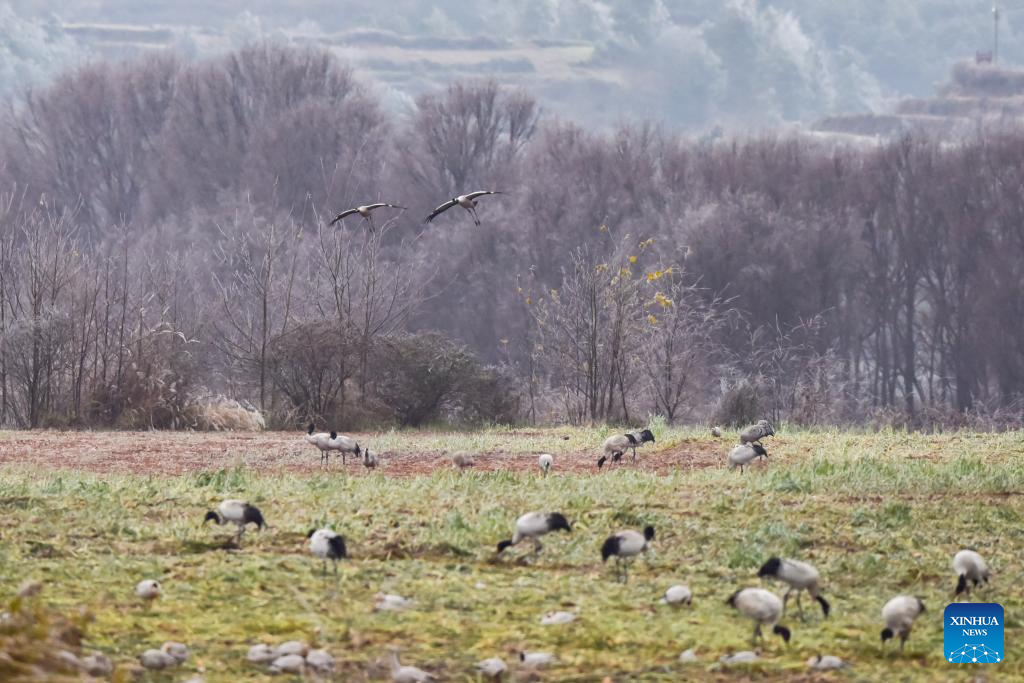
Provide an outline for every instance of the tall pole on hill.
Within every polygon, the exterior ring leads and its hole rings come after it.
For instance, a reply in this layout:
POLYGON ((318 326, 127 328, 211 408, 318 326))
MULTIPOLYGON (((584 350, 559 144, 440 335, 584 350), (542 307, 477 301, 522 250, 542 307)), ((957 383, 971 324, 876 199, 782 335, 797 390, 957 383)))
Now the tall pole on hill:
POLYGON ((998 64, 998 53, 999 21, 999 10, 997 6, 993 6, 992 11, 994 22, 994 40, 993 61, 993 65, 998 64))

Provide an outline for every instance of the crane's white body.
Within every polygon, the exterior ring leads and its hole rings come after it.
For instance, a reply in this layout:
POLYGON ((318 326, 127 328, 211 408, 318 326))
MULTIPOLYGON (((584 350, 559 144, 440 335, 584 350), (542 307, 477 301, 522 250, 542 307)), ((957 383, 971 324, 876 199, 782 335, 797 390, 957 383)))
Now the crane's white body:
POLYGON ((545 652, 528 652, 524 651, 519 653, 520 661, 523 666, 530 668, 537 668, 555 663, 557 659, 555 655, 545 652))
POLYGON ((154 600, 161 595, 161 587, 158 581, 152 580, 143 580, 138 583, 135 590, 137 596, 145 600, 154 600))
POLYGON ((692 600, 692 594, 687 585, 674 585, 667 589, 665 594, 661 601, 664 604, 674 605, 691 604, 692 600))
POLYGON ((361 449, 356 440, 351 437, 344 435, 335 435, 327 442, 328 450, 338 452, 341 454, 344 466, 346 463, 346 454, 351 453, 357 456, 361 455, 361 449))
POLYGON ((486 676, 493 679, 497 679, 509 669, 506 664, 500 657, 494 657, 481 661, 476 664, 476 669, 486 676))
POLYGON ((393 652, 390 655, 391 659, 392 679, 393 683, 424 683, 434 680, 438 680, 436 676, 414 666, 401 665, 397 653, 393 652))
MULTIPOLYGON (((913 628, 914 621, 925 610, 922 601, 914 596, 902 595, 893 598, 885 604, 882 610, 882 617, 887 629, 892 631, 892 636, 899 637, 902 649, 913 628)), ((883 630, 883 643, 885 634, 883 630)))

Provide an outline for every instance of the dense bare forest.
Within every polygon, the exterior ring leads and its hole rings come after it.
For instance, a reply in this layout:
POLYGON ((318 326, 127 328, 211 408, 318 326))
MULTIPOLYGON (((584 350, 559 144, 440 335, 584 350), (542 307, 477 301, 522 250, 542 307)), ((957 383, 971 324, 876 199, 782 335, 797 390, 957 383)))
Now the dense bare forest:
POLYGON ((4 116, 0 148, 0 423, 10 426, 231 427, 240 419, 291 429, 314 418, 342 428, 439 423, 674 420, 744 421, 764 415, 800 424, 860 423, 934 427, 1018 425, 1024 412, 1024 297, 1024 132, 1000 130, 950 142, 913 135, 868 147, 845 147, 796 136, 691 141, 642 122, 599 133, 544 116, 529 93, 505 90, 490 82, 463 82, 420 98, 409 118, 388 115, 367 83, 326 52, 262 44, 206 61, 182 62, 163 54, 124 64, 97 63, 72 72, 19 100, 4 116), (480 204, 480 228, 458 207, 426 225, 422 219, 441 201, 476 188, 507 191, 480 204), (375 200, 410 208, 375 212, 373 225, 356 215, 328 227, 336 211, 375 200))

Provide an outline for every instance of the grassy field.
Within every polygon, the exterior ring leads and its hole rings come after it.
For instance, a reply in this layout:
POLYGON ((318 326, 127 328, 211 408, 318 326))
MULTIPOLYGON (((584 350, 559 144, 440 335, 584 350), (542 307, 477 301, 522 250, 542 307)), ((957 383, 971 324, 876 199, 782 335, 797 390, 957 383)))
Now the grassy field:
MULTIPOLYGON (((769 442, 770 461, 739 474, 723 467, 735 433, 715 440, 703 431, 658 429, 658 444, 641 452, 641 464, 597 472, 593 465, 603 431, 564 428, 523 432, 492 430, 467 435, 396 432, 366 436, 387 456, 381 471, 316 472, 319 455, 294 435, 257 435, 232 449, 230 437, 190 435, 182 447, 216 437, 229 443, 207 467, 156 476, 93 466, 95 453, 80 445, 90 471, 77 467, 76 448, 66 449, 59 465, 35 463, 17 433, 0 433, 0 596, 8 601, 26 577, 44 582, 43 600, 64 612, 86 606, 95 616, 85 644, 123 663, 168 639, 188 643, 194 655, 174 674, 151 674, 151 681, 179 681, 199 670, 207 681, 270 680, 244 659, 250 644, 300 639, 325 647, 338 659, 338 681, 390 680, 375 664, 390 644, 401 647, 404 659, 451 681, 477 681, 473 663, 496 654, 511 663, 517 649, 553 651, 561 662, 540 675, 547 681, 800 680, 967 681, 974 672, 996 680, 1024 680, 1024 660, 1013 652, 1022 635, 1024 531, 1024 449, 1020 434, 919 436, 900 433, 784 432, 769 442), (762 561, 775 554, 807 560, 819 567, 834 614, 826 621, 805 601, 807 621, 786 615, 794 638, 787 649, 777 637, 767 641, 760 664, 729 670, 716 663, 724 653, 750 649, 751 624, 723 604, 736 588, 760 584, 755 574, 762 561), (977 669, 946 664, 942 657, 942 613, 955 585, 950 558, 961 547, 973 547, 989 560, 995 576, 981 600, 999 602, 1006 610, 1007 661, 977 669), (538 561, 524 561, 528 543, 496 561, 493 546, 509 534, 516 516, 528 510, 561 510, 575 526, 571 535, 548 536, 538 561), (637 562, 627 585, 614 582, 598 551, 608 533, 650 523, 658 530, 649 563, 637 562), (246 534, 240 550, 224 549, 230 530, 200 526, 205 511, 227 496, 246 499, 262 508, 272 528, 246 534), (903 654, 880 649, 880 609, 887 599, 902 592, 919 595, 927 606, 903 654), (326 584, 306 550, 306 531, 324 524, 346 535, 351 557, 326 584), (846 672, 822 675, 808 672, 805 661, 815 653, 840 655, 854 666, 846 672), (668 585, 687 582, 695 594, 692 608, 672 609, 657 602, 668 585), (487 471, 453 471, 442 452, 486 453, 487 471), (373 612, 378 590, 413 597, 417 604, 405 612, 373 612), (141 605, 132 588, 142 578, 159 578, 166 594, 151 607, 141 605), (542 449, 556 454, 555 475, 541 479, 529 465, 542 449), (577 612, 573 625, 541 626, 540 617, 552 609, 577 612), (696 646, 699 663, 680 664, 679 653, 696 646), (276 459, 260 447, 272 443, 276 459)), ((113 442, 162 438, 161 434, 94 436, 113 442)), ((51 435, 59 451, 68 439, 51 435)))

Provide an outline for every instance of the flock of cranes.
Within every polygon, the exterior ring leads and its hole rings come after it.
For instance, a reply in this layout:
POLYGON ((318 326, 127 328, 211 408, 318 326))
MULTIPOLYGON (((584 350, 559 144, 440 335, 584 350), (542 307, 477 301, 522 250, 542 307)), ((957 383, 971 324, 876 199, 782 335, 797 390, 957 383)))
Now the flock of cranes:
MULTIPOLYGON (((740 588, 731 594, 724 603, 754 623, 753 644, 764 640, 763 629, 768 628, 788 645, 792 636, 791 630, 780 622, 785 616, 788 599, 795 591, 800 618, 805 619, 799 596, 805 591, 820 605, 824 619, 829 617, 832 607, 822 594, 820 574, 812 565, 797 560, 772 557, 757 572, 758 578, 779 580, 789 588, 782 599, 770 590, 757 587, 740 588)), ((608 536, 600 547, 602 562, 615 557, 617 579, 628 583, 628 561, 648 552, 656 530, 648 524, 640 531, 626 529, 608 536)), ((572 525, 562 513, 533 511, 520 516, 515 523, 512 538, 497 543, 497 555, 525 540, 532 540, 534 557, 543 549, 538 538, 559 531, 572 532, 572 525)), ((926 611, 923 601, 913 595, 897 595, 884 605, 880 614, 885 625, 881 632, 881 642, 898 637, 902 651, 917 618, 926 611)), ((955 595, 970 594, 972 588, 989 582, 990 572, 984 559, 973 550, 961 550, 953 559, 953 569, 957 576, 955 595)), ((326 562, 331 559, 337 576, 337 562, 348 557, 345 539, 331 529, 314 529, 308 533, 310 555, 324 562, 323 574, 326 579, 326 562)), ((261 528, 266 526, 261 511, 244 501, 226 500, 219 505, 217 512, 208 512, 205 520, 216 519, 222 523, 232 522, 238 525, 240 537, 245 525, 252 523, 261 528)), ((396 652, 392 652, 392 680, 399 683, 434 680, 435 676, 421 669, 399 664, 396 652)), ((691 605, 693 597, 688 585, 674 585, 667 590, 661 603, 674 606, 691 605)), ((503 660, 493 657, 478 663, 477 669, 498 681, 507 668, 503 660)), ((816 670, 845 668, 849 665, 838 657, 817 655, 809 665, 816 670)), ((413 603, 407 597, 378 595, 384 606, 377 609, 404 609, 413 603)), ((147 600, 155 599, 161 592, 156 581, 143 581, 137 586, 136 593, 147 600)), ((550 664, 555 659, 548 653, 523 653, 519 659, 526 665, 550 664)), ((146 668, 162 668, 171 662, 154 651, 147 651, 141 659, 146 668)), ((548 614, 542 623, 569 623, 576 618, 571 611, 548 614)), ((755 651, 729 655, 729 661, 756 661, 759 656, 755 651)), ((693 651, 688 651, 679 659, 693 662, 693 651)), ((277 651, 279 657, 290 656, 277 651)))
MULTIPOLYGON (((773 556, 763 563, 756 575, 758 579, 779 581, 788 588, 782 598, 767 588, 748 586, 737 589, 723 602, 754 624, 752 643, 764 642, 765 628, 789 645, 793 633, 783 622, 789 598, 795 594, 800 620, 805 620, 801 598, 804 592, 820 606, 823 618, 828 620, 833 608, 823 594, 821 577, 817 569, 805 561, 773 556)), ((648 524, 639 529, 624 529, 607 536, 599 547, 602 564, 615 559, 614 577, 624 584, 628 583, 630 562, 641 556, 646 556, 656 538, 654 527, 648 524)), ((511 537, 497 542, 496 557, 525 541, 531 542, 534 559, 542 551, 541 537, 561 531, 573 533, 573 523, 558 511, 529 511, 516 518, 511 537)), ((296 640, 275 648, 264 645, 252 646, 248 661, 270 664, 270 671, 301 673, 307 668, 331 670, 334 660, 325 650, 306 652, 296 640)), ((901 651, 917 618, 926 611, 922 599, 912 595, 897 595, 883 605, 881 642, 899 638, 901 651)), ((236 526, 233 542, 238 543, 250 523, 260 530, 270 528, 261 510, 246 501, 228 498, 206 513, 202 522, 236 526)), ((344 536, 329 528, 313 528, 307 535, 309 555, 323 562, 322 574, 326 582, 328 560, 333 564, 333 575, 338 576, 338 562, 349 558, 349 549, 344 536)), ((972 590, 989 581, 990 571, 984 559, 974 550, 960 550, 951 563, 957 578, 954 596, 970 595, 972 590)), ((317 433, 311 423, 304 440, 320 450, 322 461, 333 451, 365 456, 369 452, 353 439, 336 433, 317 433)), ((602 444, 604 452, 598 467, 608 458, 617 463, 626 451, 643 445, 656 442, 653 432, 646 430, 608 437, 602 444)), ((160 650, 147 650, 138 659, 145 668, 158 670, 179 665, 189 656, 185 645, 169 642, 160 650)), ((397 651, 390 652, 391 680, 397 683, 418 683, 437 679, 434 674, 399 662, 397 651)), ((772 424, 764 420, 741 431, 739 448, 755 448, 764 451, 760 441, 775 434, 772 424)), ((688 586, 677 584, 667 589, 661 603, 678 608, 691 604, 694 597, 688 586)), ((499 656, 479 662, 476 669, 496 682, 509 668, 499 656)), ((148 603, 160 597, 163 589, 158 581, 146 579, 134 586, 136 595, 148 603)), ((402 596, 378 594, 377 610, 403 610, 414 602, 402 596)), ((544 666, 555 661, 554 654, 519 652, 520 664, 526 668, 544 666)), ((839 657, 819 655, 808 663, 814 671, 849 667, 839 657)), ((552 612, 540 623, 561 625, 577 619, 573 612, 552 612)), ((758 661, 758 652, 740 652, 721 659, 726 663, 758 661)), ((537 462, 545 477, 553 466, 553 456, 543 453, 537 462)), ((680 655, 680 662, 698 661, 692 649, 680 655)), ((711 431, 717 436, 722 432, 716 428, 711 431)))
MULTIPOLYGON (((363 449, 353 437, 339 434, 335 431, 327 432, 315 432, 315 423, 309 423, 305 441, 315 446, 321 453, 320 465, 329 464, 330 452, 341 453, 343 467, 346 463, 346 454, 351 453, 360 458, 366 468, 376 468, 380 462, 378 457, 367 448, 363 449)), ((740 468, 741 474, 744 467, 756 459, 768 457, 768 453, 761 443, 762 439, 772 436, 776 433, 769 421, 762 419, 757 423, 746 428, 740 434, 741 443, 733 448, 728 455, 727 462, 729 469, 740 468)), ((613 435, 606 438, 602 444, 602 454, 596 462, 599 470, 608 462, 618 465, 627 451, 631 452, 633 465, 637 462, 637 449, 648 443, 657 443, 654 435, 648 428, 639 431, 613 435)), ((466 469, 475 466, 475 460, 469 453, 460 452, 451 456, 451 461, 457 469, 466 469)), ((538 458, 538 464, 545 477, 554 465, 553 455, 543 452, 538 458)), ((711 430, 713 436, 720 437, 721 429, 714 426, 711 430)))
MULTIPOLYGON (((455 206, 460 206, 468 212, 477 226, 482 225, 476 210, 480 196, 503 194, 503 192, 494 190, 480 190, 454 197, 436 207, 423 221, 427 223, 432 222, 434 218, 455 206)), ((329 225, 333 225, 351 215, 358 214, 373 228, 372 214, 375 210, 383 208, 390 208, 407 211, 407 207, 383 202, 379 202, 355 207, 338 213, 329 225)))
MULTIPOLYGON (((758 569, 757 578, 778 580, 788 587, 781 600, 773 591, 755 587, 740 588, 724 602, 754 623, 753 642, 764 640, 763 629, 768 628, 788 644, 791 637, 791 630, 780 622, 785 616, 788 601, 794 593, 800 618, 804 618, 801 596, 806 592, 820 607, 824 618, 830 617, 831 605, 822 594, 820 573, 808 563, 794 559, 771 557, 758 569)), ((560 531, 572 533, 572 524, 561 512, 529 511, 516 519, 511 537, 497 543, 497 556, 524 541, 532 542, 534 558, 542 551, 541 537, 560 531)), ((645 555, 655 539, 655 529, 648 524, 641 530, 626 529, 608 536, 599 548, 602 562, 615 558, 615 579, 628 583, 629 563, 638 556, 645 555)), ((885 627, 881 632, 882 644, 893 638, 899 638, 901 651, 911 632, 914 622, 925 610, 924 603, 914 595, 897 595, 884 605, 881 614, 885 627)), ((761 441, 776 434, 769 420, 761 420, 739 432, 739 444, 728 454, 728 468, 743 467, 754 459, 769 457, 761 441)), ((970 595, 971 589, 989 581, 989 567, 977 552, 962 549, 954 558, 953 568, 957 576, 956 595, 970 595)), ((636 463, 636 449, 647 443, 655 443, 655 435, 648 429, 610 436, 602 444, 602 454, 597 463, 599 469, 607 462, 618 463, 626 452, 632 451, 632 460, 636 463)), ((310 532, 312 554, 318 558, 338 560, 346 557, 344 539, 330 531, 337 546, 329 549, 322 536, 326 530, 310 532)), ((662 603, 676 606, 691 603, 693 595, 687 585, 674 585, 667 590, 662 603)), ((843 668, 849 665, 837 657, 819 655, 808 664, 815 670, 843 668)), ((479 663, 478 670, 496 679, 507 669, 501 658, 492 658, 479 663)), ((553 468, 553 456, 545 453, 539 457, 538 464, 544 477, 553 468)), ((461 453, 453 456, 452 461, 460 469, 473 466, 472 457, 461 453)), ((730 656, 742 661, 757 661, 757 653, 749 652, 730 656)), ((457 198, 439 208, 435 214, 459 203, 457 198)), ((310 425, 308 439, 314 442, 317 436, 310 425)), ((572 613, 555 613, 569 620, 576 618, 572 613)), ((721 437, 721 430, 715 426, 711 431, 714 437, 721 437)), ((332 431, 330 440, 341 439, 332 431)))

